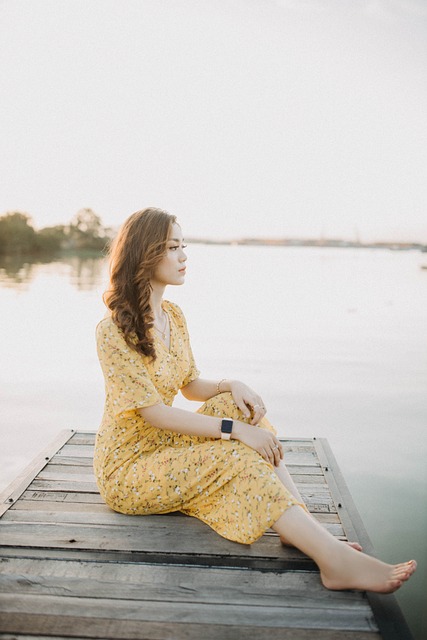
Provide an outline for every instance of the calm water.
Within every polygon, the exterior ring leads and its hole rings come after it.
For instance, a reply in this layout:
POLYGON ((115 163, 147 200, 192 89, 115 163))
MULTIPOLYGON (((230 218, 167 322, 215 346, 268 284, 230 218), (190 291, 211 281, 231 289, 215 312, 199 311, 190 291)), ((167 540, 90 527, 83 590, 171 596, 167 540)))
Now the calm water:
MULTIPOLYGON (((269 416, 282 435, 328 437, 378 555, 390 563, 416 557, 420 566, 415 578, 398 595, 399 600, 417 638, 422 638, 423 616, 426 628, 425 597, 427 590, 427 428, 427 271, 420 268, 427 258, 419 252, 190 245, 186 286, 169 290, 166 297, 179 303, 186 313, 196 359, 204 377, 239 377, 260 391, 269 410, 269 416)), ((101 418, 104 386, 95 352, 94 327, 105 312, 101 297, 107 281, 107 269, 103 260, 71 258, 44 264, 0 264, 0 323, 1 333, 0 406, 2 426, 0 482, 2 488, 63 428, 95 429, 101 418)), ((178 406, 187 407, 191 404, 180 398, 178 406)))

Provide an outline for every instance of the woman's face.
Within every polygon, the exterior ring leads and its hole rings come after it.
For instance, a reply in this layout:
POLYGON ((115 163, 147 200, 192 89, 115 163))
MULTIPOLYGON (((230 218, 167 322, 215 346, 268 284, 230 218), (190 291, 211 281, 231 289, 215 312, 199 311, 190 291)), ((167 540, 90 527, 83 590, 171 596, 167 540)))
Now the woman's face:
POLYGON ((175 222, 171 227, 168 238, 166 252, 162 259, 157 266, 151 281, 152 285, 158 284, 162 286, 171 285, 180 285, 184 283, 186 269, 185 265, 187 257, 183 250, 187 247, 183 242, 182 232, 180 226, 175 222))

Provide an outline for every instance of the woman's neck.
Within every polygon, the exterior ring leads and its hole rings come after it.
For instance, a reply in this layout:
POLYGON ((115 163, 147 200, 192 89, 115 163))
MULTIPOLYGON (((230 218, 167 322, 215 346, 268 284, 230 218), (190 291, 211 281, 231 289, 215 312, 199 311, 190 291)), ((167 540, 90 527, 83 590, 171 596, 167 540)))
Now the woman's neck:
POLYGON ((151 292, 150 299, 150 304, 153 315, 155 320, 160 318, 163 316, 162 303, 165 287, 153 287, 151 292))

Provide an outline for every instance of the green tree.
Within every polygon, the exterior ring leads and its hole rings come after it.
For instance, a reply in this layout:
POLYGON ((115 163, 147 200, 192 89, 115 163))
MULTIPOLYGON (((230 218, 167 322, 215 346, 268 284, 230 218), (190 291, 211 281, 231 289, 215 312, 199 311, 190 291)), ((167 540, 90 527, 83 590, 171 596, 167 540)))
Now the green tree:
POLYGON ((0 254, 16 255, 30 253, 36 249, 36 233, 30 222, 31 218, 27 214, 15 211, 16 212, 9 212, 0 218, 0 254))
POLYGON ((57 226, 43 228, 38 232, 36 237, 37 249, 41 252, 53 253, 59 251, 65 245, 67 237, 66 234, 66 227, 63 225, 55 225, 57 226))
POLYGON ((76 249, 91 249, 100 250, 105 246, 107 239, 103 227, 101 219, 91 208, 84 208, 77 212, 69 224, 68 239, 69 247, 76 249))

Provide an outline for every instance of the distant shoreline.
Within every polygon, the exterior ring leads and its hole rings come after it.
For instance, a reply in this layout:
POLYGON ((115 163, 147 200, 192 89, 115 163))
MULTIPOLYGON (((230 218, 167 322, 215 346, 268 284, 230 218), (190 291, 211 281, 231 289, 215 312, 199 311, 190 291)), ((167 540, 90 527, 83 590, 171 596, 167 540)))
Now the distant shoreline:
POLYGON ((337 239, 311 239, 289 238, 280 239, 274 238, 245 238, 228 240, 222 239, 218 240, 202 238, 191 238, 186 238, 187 243, 196 244, 221 245, 265 246, 306 247, 333 248, 359 248, 401 250, 418 250, 423 252, 427 252, 427 245, 422 243, 405 242, 377 242, 367 243, 356 241, 349 241, 337 239))
MULTIPOLYGON (((419 243, 406 243, 384 242, 365 243, 330 239, 317 240, 311 239, 270 239, 254 238, 228 239, 217 239, 195 238, 190 237, 185 240, 188 244, 235 246, 256 246, 302 248, 328 248, 351 249, 379 249, 395 251, 419 251, 427 254, 427 245, 419 243)), ((17 260, 21 262, 48 261, 70 257, 91 258, 104 258, 108 255, 107 242, 103 249, 87 248, 75 248, 59 249, 55 251, 41 250, 33 252, 9 251, 0 252, 0 263, 17 260)))

